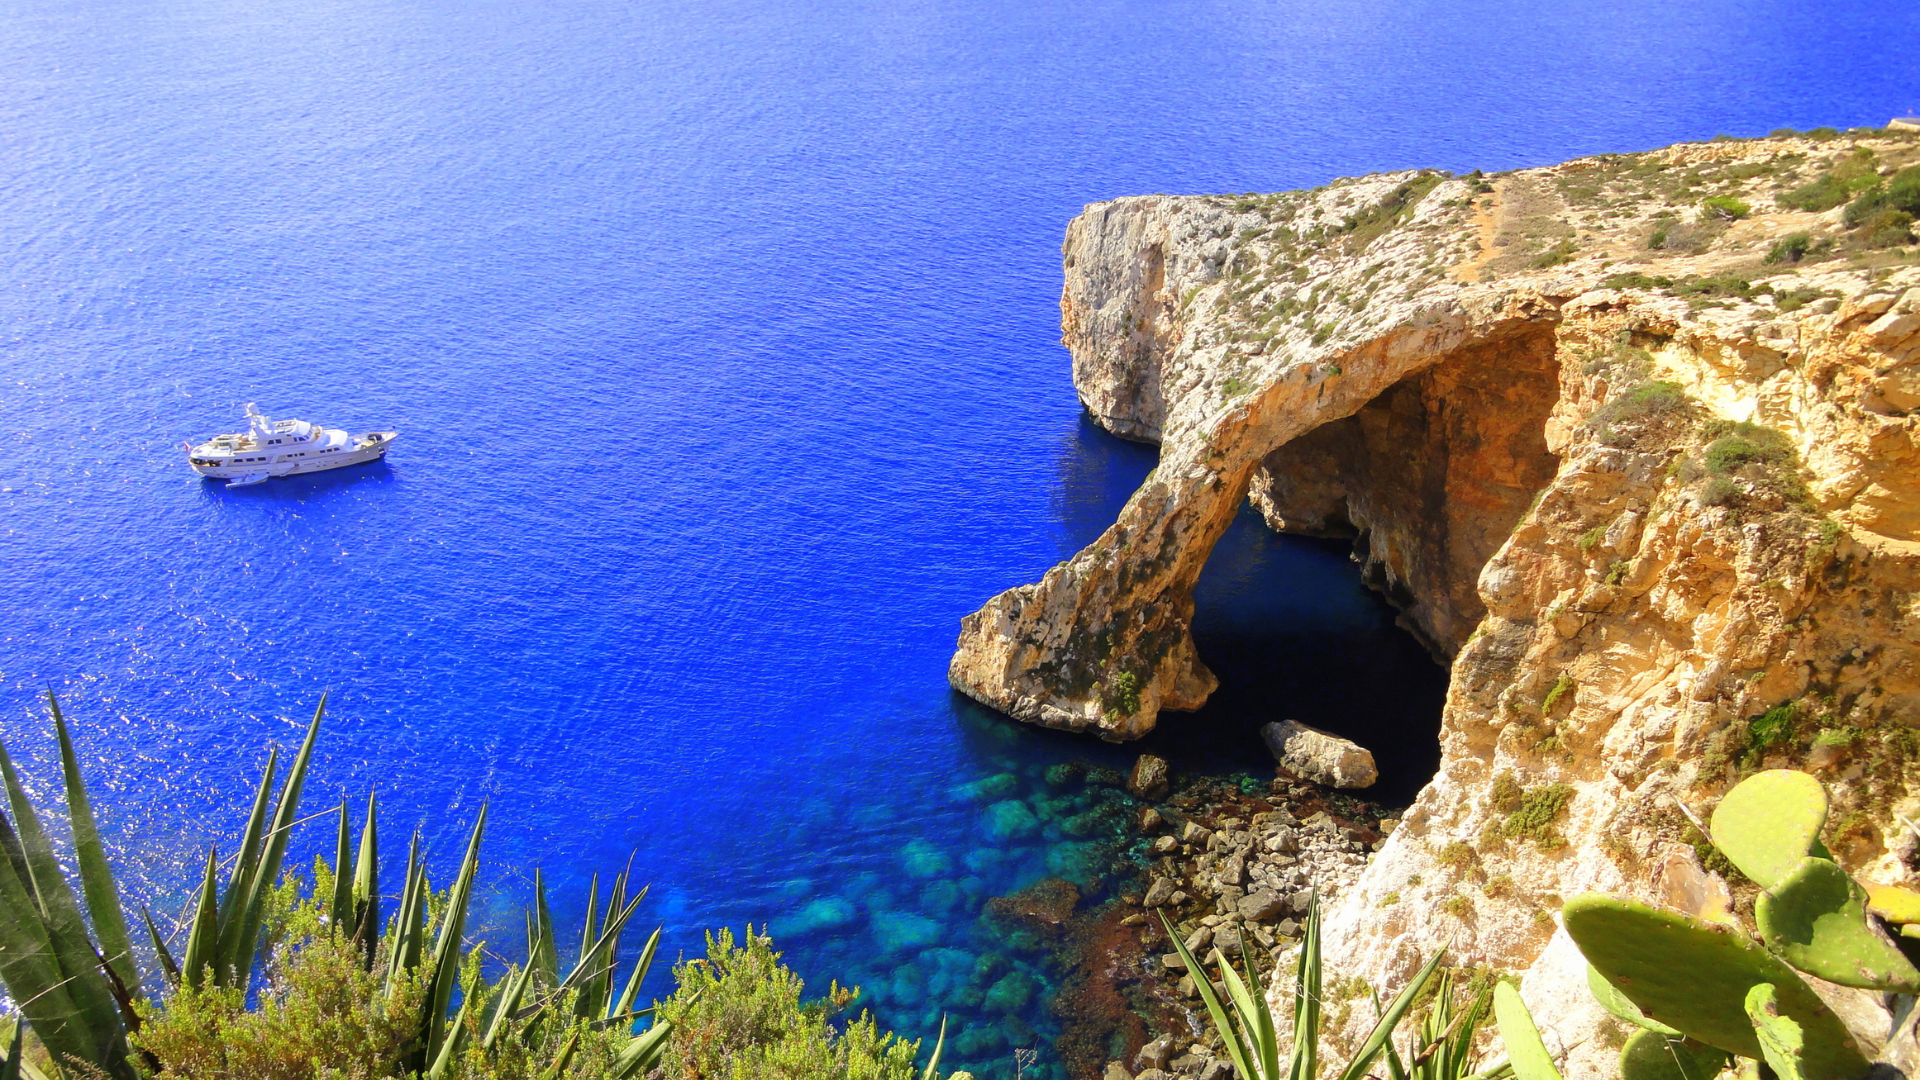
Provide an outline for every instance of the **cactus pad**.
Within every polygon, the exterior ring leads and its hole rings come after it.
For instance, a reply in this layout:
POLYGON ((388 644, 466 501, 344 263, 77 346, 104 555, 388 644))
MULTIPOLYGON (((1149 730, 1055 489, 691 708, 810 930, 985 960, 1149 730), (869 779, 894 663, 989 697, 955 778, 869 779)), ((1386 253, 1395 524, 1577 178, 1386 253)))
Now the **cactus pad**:
POLYGON ((1649 1029, 1634 1034, 1622 1049, 1620 1065, 1621 1080, 1713 1080, 1728 1064, 1731 1056, 1725 1051, 1690 1039, 1666 1037, 1649 1029))
POLYGON ((1869 886, 1867 890, 1869 911, 1891 923, 1902 925, 1920 923, 1920 892, 1900 886, 1869 886))
POLYGON ((1713 843, 1745 875, 1766 890, 1815 850, 1827 816, 1828 800, 1824 786, 1811 775, 1791 770, 1770 770, 1755 774, 1728 792, 1715 809, 1710 826, 1713 843))
POLYGON ((1674 1029, 1649 1018, 1630 1000, 1592 966, 1587 964, 1587 981, 1590 991, 1601 1006, 1613 1016, 1644 1029, 1663 1035, 1678 1038, 1681 1033, 1674 1029))
POLYGON ((1493 1006, 1496 1023, 1516 1080, 1563 1080, 1518 992, 1511 983, 1501 982, 1494 987, 1493 1006))
POLYGON ((1796 968, 1831 982, 1864 989, 1908 993, 1920 992, 1920 971, 1867 919, 1867 892, 1833 862, 1808 856, 1756 902, 1755 920, 1767 948, 1796 968))
POLYGON ((1746 1057, 1759 1058, 1763 1051, 1745 1010, 1746 995, 1753 986, 1764 982, 1776 987, 1779 1011, 1799 1024, 1805 1040, 1806 1080, 1853 1080, 1868 1069, 1841 1021, 1792 970, 1757 944, 1729 928, 1621 898, 1589 893, 1567 902, 1562 911, 1564 926, 1590 963, 1649 1017, 1700 1041, 1746 1057))
POLYGON ((1804 1080, 1804 1039, 1798 1024, 1779 1013, 1774 986, 1763 983, 1752 987, 1746 999, 1746 1008, 1762 1047, 1765 1061, 1780 1080, 1804 1080))

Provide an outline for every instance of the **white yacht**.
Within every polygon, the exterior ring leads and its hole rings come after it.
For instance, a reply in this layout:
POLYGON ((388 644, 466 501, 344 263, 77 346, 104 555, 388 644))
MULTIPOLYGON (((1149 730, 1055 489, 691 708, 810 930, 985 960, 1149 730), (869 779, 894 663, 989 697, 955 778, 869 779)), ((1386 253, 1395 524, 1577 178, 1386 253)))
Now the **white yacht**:
POLYGON ((398 434, 395 430, 352 433, 339 429, 326 429, 302 420, 272 420, 260 413, 253 402, 244 407, 249 426, 246 432, 219 435, 198 445, 185 444, 192 469, 204 477, 228 480, 230 488, 263 482, 269 478, 321 471, 381 459, 398 434))

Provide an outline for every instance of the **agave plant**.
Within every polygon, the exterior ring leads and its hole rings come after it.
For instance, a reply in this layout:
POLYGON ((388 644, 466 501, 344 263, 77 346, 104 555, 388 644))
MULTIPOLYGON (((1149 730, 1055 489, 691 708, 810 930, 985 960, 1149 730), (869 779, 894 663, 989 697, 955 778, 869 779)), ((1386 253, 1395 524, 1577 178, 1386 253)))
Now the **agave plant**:
MULTIPOLYGON (((1319 1041, 1322 1023, 1322 970, 1320 921, 1317 896, 1311 902, 1297 959, 1293 1000, 1293 1042, 1283 1053, 1278 1027, 1243 936, 1240 947, 1243 978, 1217 946, 1211 953, 1229 1001, 1224 1004, 1202 967, 1162 915, 1162 921, 1220 1036, 1237 1076, 1245 1080, 1315 1080, 1320 1076, 1319 1041)), ((1459 1080, 1467 1075, 1467 1060, 1475 1029, 1485 1010, 1478 1004, 1456 1018, 1450 1001, 1436 1004, 1419 1039, 1409 1045, 1404 1059, 1392 1043, 1393 1034, 1437 972, 1445 950, 1439 950, 1380 1013, 1358 1051, 1336 1071, 1339 1080, 1360 1080, 1384 1053, 1394 1080, 1459 1080)), ((1493 1080, 1505 1074, 1504 1063, 1472 1075, 1474 1080, 1493 1080)))
MULTIPOLYGON (((604 911, 599 910, 597 877, 576 963, 561 976, 553 924, 542 881, 527 917, 527 960, 490 985, 469 983, 457 1013, 451 1006, 462 971, 478 969, 464 936, 486 816, 482 808, 435 928, 427 917, 430 886, 417 835, 410 847, 399 908, 383 923, 378 888, 378 809, 370 797, 356 847, 348 806, 340 806, 332 894, 326 898, 330 932, 351 936, 368 971, 384 955, 389 997, 411 980, 425 979, 418 1028, 400 1063, 401 1074, 442 1078, 474 1044, 484 1058, 506 1039, 533 1047, 546 1024, 631 1025, 652 1011, 632 1008, 658 946, 659 930, 648 939, 617 997, 619 940, 646 892, 632 892, 625 872, 613 881, 604 911)), ((57 1067, 78 1065, 116 1080, 134 1079, 128 1036, 139 1028, 143 985, 63 715, 49 692, 85 914, 2 746, 0 764, 13 821, 0 813, 0 976, 25 1023, 14 1025, 0 1080, 45 1080, 22 1058, 21 1033, 29 1026, 57 1067)), ((223 889, 219 852, 209 851, 183 954, 177 960, 149 913, 141 915, 168 986, 244 988, 271 946, 265 933, 271 891, 279 879, 305 776, 326 705, 323 696, 279 792, 271 797, 279 756, 271 754, 223 889)), ((639 1076, 658 1062, 670 1030, 658 1022, 618 1051, 615 1076, 639 1076)), ((577 1044, 577 1031, 556 1052, 544 1075, 563 1076, 577 1044)))

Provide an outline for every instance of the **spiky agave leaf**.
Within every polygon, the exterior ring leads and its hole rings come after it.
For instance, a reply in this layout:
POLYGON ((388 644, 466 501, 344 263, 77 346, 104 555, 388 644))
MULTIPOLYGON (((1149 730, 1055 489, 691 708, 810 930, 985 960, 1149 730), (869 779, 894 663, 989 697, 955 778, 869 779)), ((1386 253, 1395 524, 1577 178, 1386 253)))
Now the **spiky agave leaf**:
POLYGON ((5 857, 0 859, 0 978, 27 1021, 33 1025, 43 1045, 56 1057, 71 1055, 85 1057, 95 1046, 96 1035, 69 992, 66 977, 60 971, 24 872, 24 857, 10 825, 0 814, 0 849, 5 849, 5 857))
POLYGON ((1318 1040, 1321 1022, 1321 996, 1322 974, 1320 916, 1316 889, 1311 896, 1299 954, 1297 958, 1294 1003, 1294 1040, 1289 1059, 1288 1080, 1318 1080, 1318 1040))
POLYGON ((481 1045, 484 1050, 491 1050, 501 1036, 507 1032, 519 1008, 531 976, 531 969, 524 967, 511 968, 503 984, 502 992, 497 996, 486 1023, 486 1028, 481 1045))
POLYGON ((923 1072, 920 1080, 939 1080, 938 1067, 943 1052, 947 1025, 947 1017, 943 1013, 937 1039, 926 1068, 923 1072))
POLYGON ((352 933, 361 946, 364 968, 371 970, 381 924, 378 879, 378 851, 377 806, 374 795, 369 793, 365 821, 360 838, 351 890, 353 909, 352 933))
POLYGON ((279 876, 300 800, 302 788, 319 728, 325 712, 327 695, 323 693, 294 762, 289 769, 277 803, 271 829, 265 837, 259 858, 248 877, 248 892, 236 909, 240 920, 236 931, 230 936, 223 927, 222 944, 225 952, 222 958, 232 972, 233 984, 243 987, 247 984, 260 942, 269 894, 279 876))
POLYGON ((95 939, 117 977, 135 998, 141 995, 141 980, 133 955, 123 909, 114 879, 106 858, 67 727, 54 694, 49 690, 47 695, 62 762, 63 779, 69 811, 69 823, 75 842, 76 860, 95 939))
MULTIPOLYGON (((0 775, 4 780, 15 828, 9 848, 9 859, 17 876, 23 867, 26 908, 6 911, 9 918, 25 918, 37 922, 51 962, 90 1039, 82 1058, 117 1075, 130 1075, 120 1011, 75 896, 65 878, 48 837, 28 799, 4 747, 0 745, 0 775)), ((47 1026, 36 1022, 35 1029, 46 1040, 47 1026)))
MULTIPOLYGON (((216 849, 210 847, 198 903, 192 922, 182 967, 186 984, 198 990, 207 979, 207 968, 216 962, 219 951, 219 900, 216 886, 218 865, 216 849)), ((221 985, 216 976, 214 985, 221 985)))
POLYGON ((434 950, 425 1010, 425 1051, 429 1061, 437 1058, 448 1036, 444 1020, 450 1005, 464 951, 463 937, 467 910, 478 865, 479 849, 488 809, 483 803, 475 823, 455 883, 450 892, 434 950))
POLYGON ((559 979, 557 951, 553 919, 550 911, 541 871, 535 870, 535 934, 529 945, 529 964, 542 985, 550 988, 557 985, 559 979))
MULTIPOLYGON (((612 1072, 616 1080, 621 1080, 646 1074, 660 1064, 671 1032, 671 1023, 658 1020, 648 1031, 632 1039, 616 1057, 612 1072)), ((558 1070, 552 1074, 558 1077, 564 1069, 564 1063, 555 1063, 558 1070)))
MULTIPOLYGON (((609 1012, 608 1019, 615 1021, 633 1016, 632 1006, 653 962, 662 934, 661 928, 656 928, 644 946, 620 998, 609 1012)), ((945 1022, 943 1017, 943 1032, 945 1022)))
POLYGON ((169 987, 176 987, 181 983, 182 973, 152 917, 150 910, 143 906, 142 915, 151 943, 160 962, 169 987))
POLYGON ((1411 1008, 1421 991, 1433 976, 1445 954, 1444 943, 1400 993, 1378 1020, 1359 1050, 1339 1074, 1339 1080, 1357 1080, 1364 1076, 1400 1021, 1411 1008))
POLYGON ((336 932, 350 933, 353 919, 353 899, 352 878, 347 869, 352 857, 350 809, 347 800, 343 797, 337 811, 338 820, 335 857, 333 861, 333 889, 329 907, 329 924, 336 932))
MULTIPOLYGON (((1276 1080, 1271 1075, 1256 1071, 1257 1054, 1248 1045, 1241 1026, 1235 1024, 1214 989, 1205 971, 1162 913, 1161 918, 1168 935, 1199 993, 1238 1075, 1246 1080, 1276 1080)), ((1223 968, 1227 967, 1223 958, 1220 962, 1223 968)))
MULTIPOLYGON (((278 747, 272 747, 262 773, 235 858, 235 863, 226 887, 220 895, 214 914, 215 935, 207 945, 204 963, 217 964, 231 949, 222 939, 230 937, 237 940, 246 896, 250 893, 248 879, 258 865, 263 835, 266 831, 274 781, 278 768, 278 747)), ((229 975, 217 969, 214 984, 223 986, 229 975)))

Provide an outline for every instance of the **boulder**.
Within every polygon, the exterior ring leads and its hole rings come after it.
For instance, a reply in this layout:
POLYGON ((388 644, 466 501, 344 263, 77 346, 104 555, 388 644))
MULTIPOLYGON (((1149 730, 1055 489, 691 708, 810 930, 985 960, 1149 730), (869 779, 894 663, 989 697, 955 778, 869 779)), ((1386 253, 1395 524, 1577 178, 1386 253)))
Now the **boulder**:
POLYGON ((1261 729, 1262 738, 1280 764, 1298 775, 1326 786, 1340 788, 1366 788, 1378 779, 1378 771, 1371 752, 1351 741, 1291 720, 1283 720, 1264 725, 1261 729))
POLYGON ((1222 860, 1217 876, 1218 880, 1224 884, 1237 886, 1244 884, 1246 877, 1246 871, 1244 859, 1238 855, 1234 855, 1222 860))
MULTIPOLYGON (((1144 1045, 1135 1056, 1134 1063, 1136 1068, 1142 1070, 1163 1070, 1172 1056, 1172 1036, 1163 1035, 1144 1045)), ((1135 1080, 1142 1080, 1144 1073, 1136 1076, 1135 1080)))
POLYGON ((1241 939, 1239 927, 1225 924, 1213 932, 1213 946, 1229 957, 1237 959, 1241 948, 1241 939))
POLYGON ((1164 878, 1157 878, 1151 883, 1143 901, 1145 907, 1156 907, 1166 904, 1174 894, 1175 890, 1171 880, 1164 878))
POLYGON ((1242 918, 1253 921, 1266 921, 1290 909, 1290 903, 1286 896, 1268 889, 1260 889, 1242 898, 1238 910, 1242 918))
POLYGON ((1103 1076, 1102 1080, 1135 1080, 1134 1074, 1130 1071, 1120 1062, 1115 1061, 1109 1063, 1103 1076))
POLYGON ((1150 754, 1142 754, 1136 761, 1127 783, 1127 790, 1138 798, 1155 798, 1165 793, 1168 787, 1169 767, 1165 760, 1150 754))

